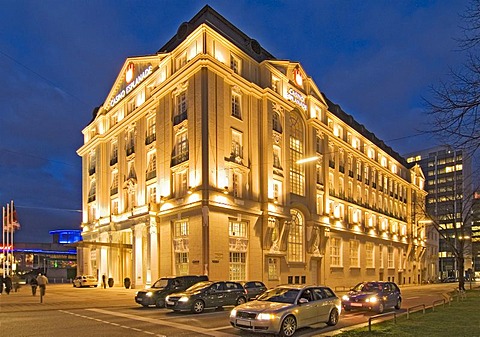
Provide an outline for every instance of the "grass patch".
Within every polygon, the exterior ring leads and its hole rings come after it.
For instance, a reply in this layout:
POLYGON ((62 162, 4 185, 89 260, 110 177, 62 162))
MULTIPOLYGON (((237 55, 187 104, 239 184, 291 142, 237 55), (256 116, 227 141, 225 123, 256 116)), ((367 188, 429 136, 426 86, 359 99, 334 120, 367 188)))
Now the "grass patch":
POLYGON ((478 312, 480 308, 480 290, 476 289, 466 291, 466 298, 459 301, 455 297, 450 306, 446 303, 445 307, 439 306, 435 307, 435 311, 427 308, 425 316, 421 312, 411 313, 408 320, 405 315, 398 316, 396 325, 393 320, 376 324, 372 324, 372 331, 368 332, 368 326, 364 328, 349 331, 336 335, 336 337, 352 337, 375 336, 409 337, 418 336, 453 337, 480 337, 480 322, 478 312))

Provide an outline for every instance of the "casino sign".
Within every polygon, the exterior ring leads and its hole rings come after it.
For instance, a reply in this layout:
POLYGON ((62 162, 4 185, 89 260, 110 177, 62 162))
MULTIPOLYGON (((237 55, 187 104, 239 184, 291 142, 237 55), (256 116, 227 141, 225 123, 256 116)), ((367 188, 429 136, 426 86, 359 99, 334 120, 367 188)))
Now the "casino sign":
POLYGON ((109 109, 112 108, 148 77, 153 73, 153 67, 150 63, 142 66, 136 65, 131 61, 127 66, 125 71, 124 78, 120 85, 120 88, 110 101, 108 107, 109 109))

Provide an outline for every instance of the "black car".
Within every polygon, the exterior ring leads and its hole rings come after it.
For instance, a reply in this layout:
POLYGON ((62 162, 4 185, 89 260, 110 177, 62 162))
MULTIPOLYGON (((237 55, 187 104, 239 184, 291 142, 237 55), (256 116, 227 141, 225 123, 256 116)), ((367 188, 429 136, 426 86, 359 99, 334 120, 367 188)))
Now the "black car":
POLYGON ((267 290, 267 288, 263 282, 257 281, 241 281, 243 282, 239 282, 244 288, 247 294, 247 301, 253 300, 254 299, 259 295, 263 293, 267 290))
POLYGON ((161 308, 165 307, 165 297, 172 293, 182 291, 201 281, 208 281, 208 276, 204 275, 188 275, 184 276, 163 277, 156 281, 150 288, 141 290, 136 293, 135 302, 145 307, 152 305, 161 308))
POLYGON ((214 282, 210 281, 204 281, 196 284, 183 292, 175 293, 171 294, 166 297, 166 307, 175 311, 190 311, 194 313, 202 313, 205 308, 217 308, 231 305, 235 306, 246 302, 247 295, 245 290, 241 284, 237 282, 223 281, 214 282))
POLYGON ((401 296, 401 292, 398 286, 393 282, 363 282, 358 284, 342 297, 342 305, 345 311, 348 311, 354 309, 364 309, 373 310, 379 313, 383 312, 385 308, 393 307, 398 310, 401 306, 402 297, 401 296))

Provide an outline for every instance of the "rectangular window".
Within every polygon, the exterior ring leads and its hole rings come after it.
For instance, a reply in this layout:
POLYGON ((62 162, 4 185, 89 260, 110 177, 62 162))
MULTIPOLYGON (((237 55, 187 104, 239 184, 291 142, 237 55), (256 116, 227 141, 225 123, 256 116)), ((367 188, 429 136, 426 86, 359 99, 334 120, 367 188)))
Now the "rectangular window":
POLYGON ((240 131, 232 130, 232 135, 231 133, 232 140, 231 157, 236 158, 243 158, 243 135, 240 131))
POLYGON ((273 147, 273 167, 278 169, 282 169, 281 162, 281 149, 279 146, 275 145, 273 147))
POLYGON ((174 166, 183 162, 187 161, 189 158, 189 152, 188 133, 186 132, 182 132, 176 136, 175 148, 174 155, 172 158, 172 166, 174 166))
POLYGON ((366 254, 366 268, 373 268, 375 267, 374 252, 374 244, 370 242, 368 242, 365 244, 366 254))
POLYGON ((175 267, 176 275, 185 275, 189 274, 189 224, 187 220, 183 220, 174 222, 174 230, 173 228, 174 239, 175 267))
POLYGON ((229 261, 230 262, 229 267, 229 280, 236 281, 246 280, 246 253, 240 252, 230 252, 229 255, 230 256, 229 261))
POLYGON ((111 179, 110 194, 113 195, 118 194, 118 171, 114 170, 111 174, 111 179))
POLYGON ((239 58, 231 54, 230 57, 230 67, 236 74, 240 74, 241 68, 240 70, 241 63, 239 58))
POLYGON ((241 97, 239 94, 235 93, 232 92, 231 111, 231 115, 241 120, 242 119, 241 110, 241 97))
POLYGON ((177 198, 181 197, 186 195, 188 190, 188 170, 182 170, 184 171, 177 172, 174 174, 175 178, 175 194, 177 198))
POLYGON ((149 185, 151 186, 147 186, 147 200, 152 203, 156 203, 156 186, 154 185, 149 185))
POLYGON ((293 137, 290 137, 290 147, 291 161, 292 163, 290 171, 290 176, 291 192, 298 195, 304 195, 305 177, 305 169, 303 164, 297 164, 298 160, 303 159, 303 145, 301 141, 293 137))
POLYGON ((360 267, 359 258, 359 241, 355 240, 350 240, 349 243, 350 248, 350 267, 353 268, 358 268, 360 267))
POLYGON ((149 180, 156 177, 156 153, 154 152, 152 152, 147 154, 147 165, 146 180, 149 180))
POLYGON ((279 258, 268 258, 268 279, 271 280, 278 280, 279 278, 279 258))
POLYGON ((145 143, 146 145, 150 144, 154 141, 156 140, 156 121, 155 116, 147 119, 147 129, 145 143))
POLYGON ((187 98, 185 90, 175 97, 176 105, 175 103, 175 108, 173 124, 176 125, 187 119, 187 98))
POLYGON ((342 239, 333 237, 332 239, 331 237, 330 254, 330 265, 333 267, 341 267, 342 265, 342 253, 341 240, 342 239))
POLYGON ((384 268, 384 250, 383 245, 379 245, 379 264, 380 268, 384 268))
POLYGON ((388 268, 394 268, 394 252, 393 247, 388 247, 388 268))
POLYGON ((110 165, 113 165, 117 163, 118 161, 118 143, 117 141, 113 141, 111 144, 110 162, 110 165))

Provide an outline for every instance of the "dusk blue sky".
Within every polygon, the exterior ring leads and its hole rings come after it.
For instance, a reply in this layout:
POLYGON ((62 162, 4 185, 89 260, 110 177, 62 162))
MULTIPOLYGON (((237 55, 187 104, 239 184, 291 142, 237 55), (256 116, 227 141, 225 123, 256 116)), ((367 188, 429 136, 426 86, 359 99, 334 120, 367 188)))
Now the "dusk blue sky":
POLYGON ((15 242, 50 242, 49 229, 81 229, 81 161, 75 152, 84 142, 81 131, 91 119, 93 108, 102 104, 127 57, 154 53, 174 35, 182 22, 189 21, 204 5, 208 4, 277 58, 300 62, 322 92, 400 154, 423 149, 435 144, 431 137, 414 136, 427 124, 422 97, 430 98, 430 86, 447 79, 449 68, 459 67, 465 55, 459 51, 455 39, 461 37, 461 15, 465 10, 469 1, 321 1, 145 1, 3 0, 0 15, 0 201, 3 205, 14 199, 22 228, 15 235, 15 242))

